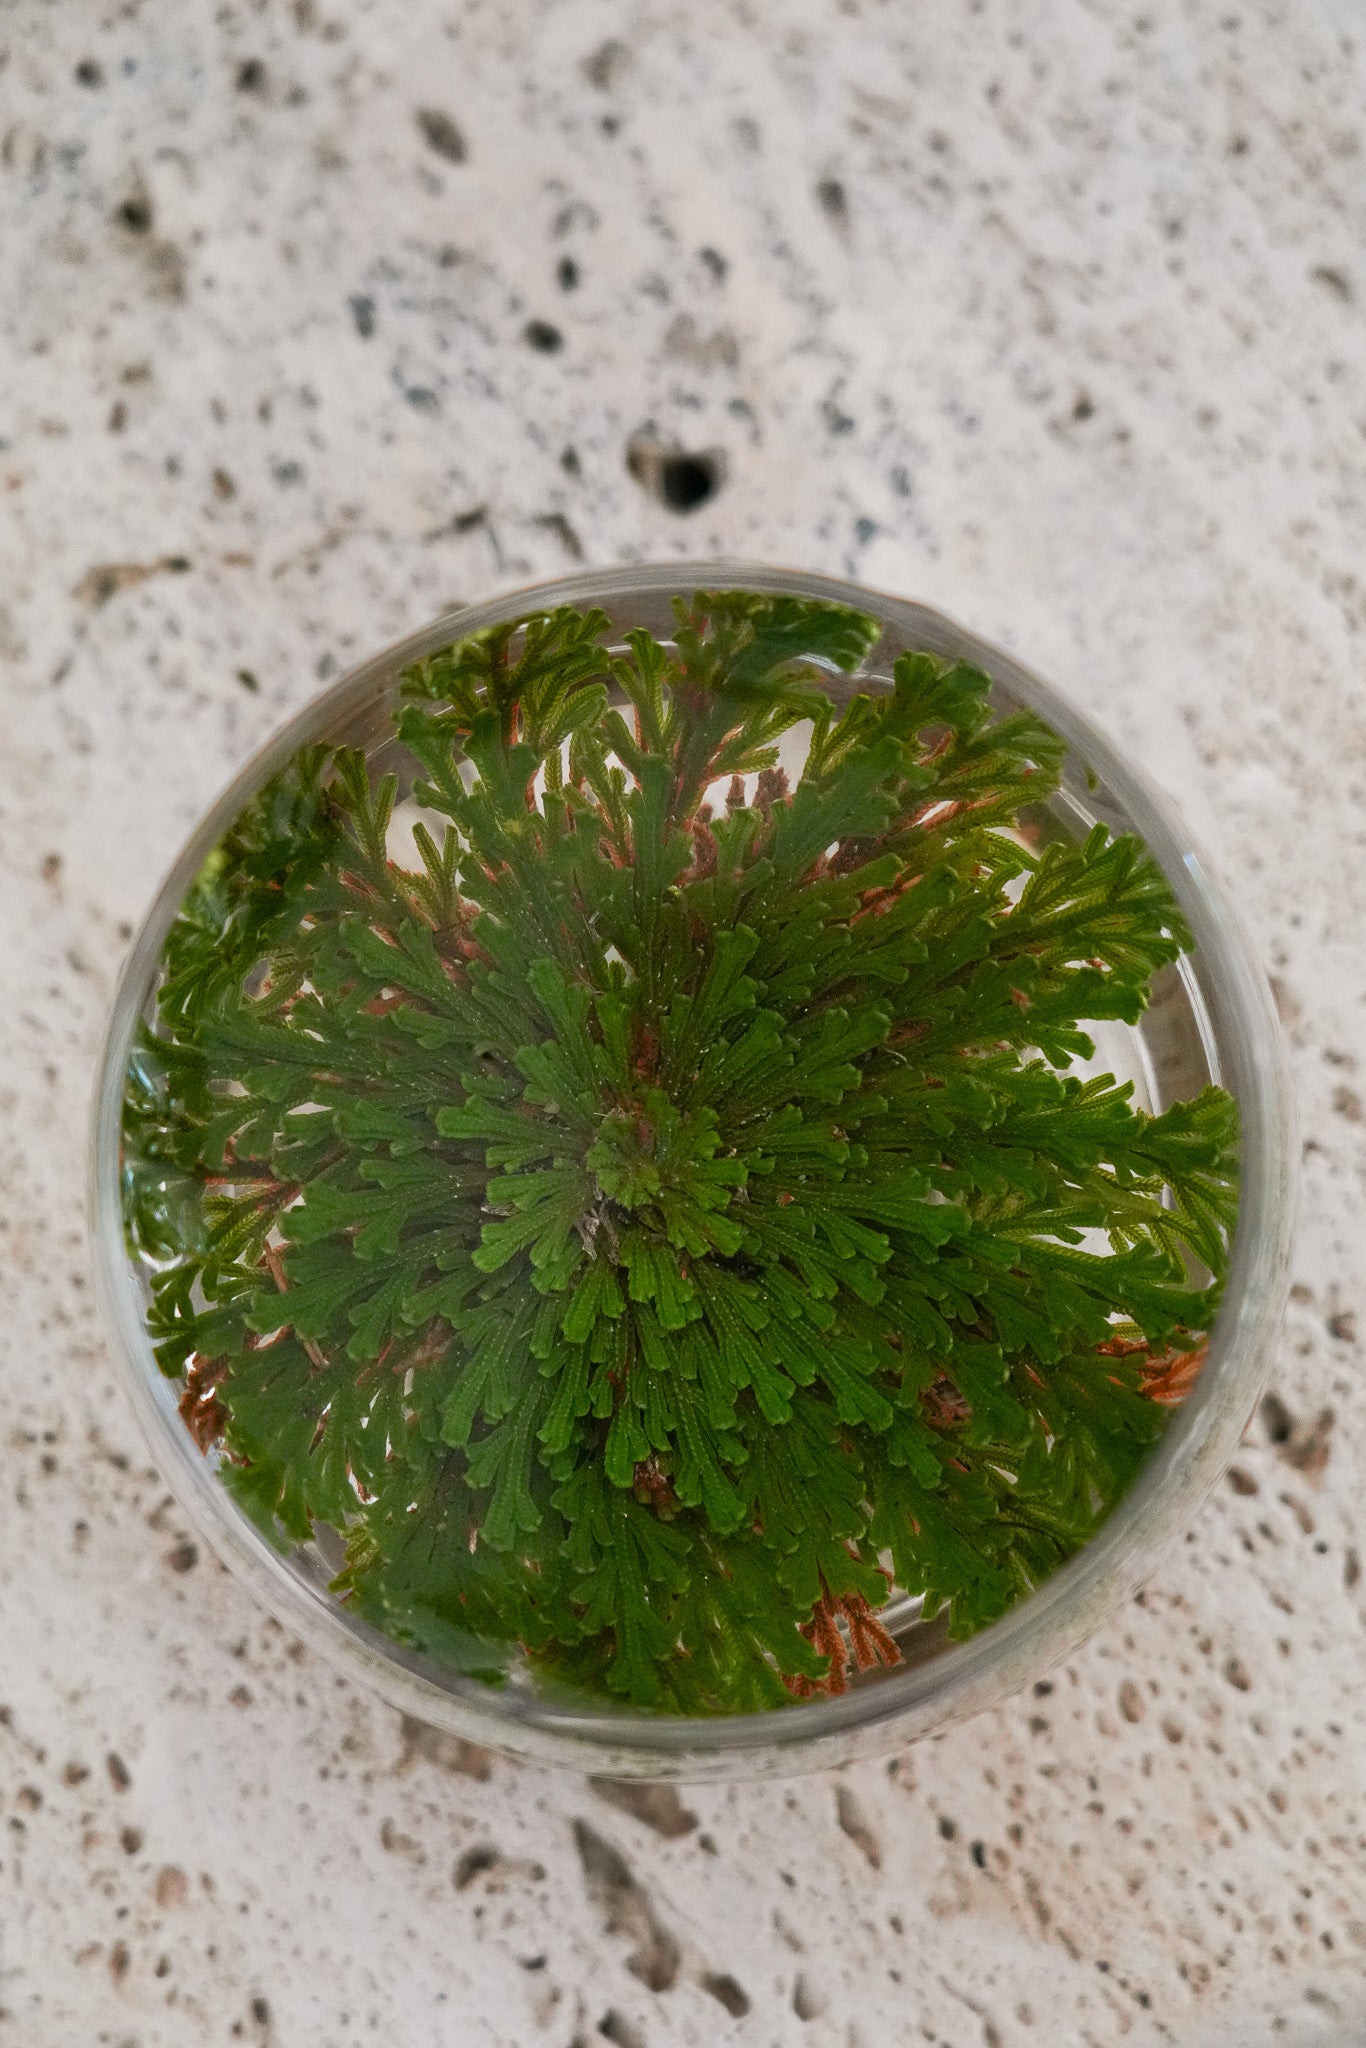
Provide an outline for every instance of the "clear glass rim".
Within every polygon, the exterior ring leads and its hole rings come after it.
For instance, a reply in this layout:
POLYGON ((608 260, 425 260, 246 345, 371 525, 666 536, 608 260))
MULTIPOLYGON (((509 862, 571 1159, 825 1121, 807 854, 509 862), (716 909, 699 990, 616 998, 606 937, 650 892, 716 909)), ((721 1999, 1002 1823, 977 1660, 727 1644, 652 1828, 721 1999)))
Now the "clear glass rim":
POLYGON ((118 984, 97 1076, 90 1157, 90 1217, 100 1295, 137 1413, 158 1465, 199 1533, 277 1617, 329 1660, 403 1711, 459 1736, 538 1761, 622 1776, 716 1778, 794 1772, 879 1753, 995 1703, 1067 1657, 1104 1617, 1139 1587, 1190 1522, 1234 1452, 1263 1385, 1285 1300, 1292 1212, 1293 1113, 1280 1033, 1267 985, 1233 913, 1186 830, 1166 802, 1085 715, 1015 659, 932 608, 830 577, 729 561, 633 565, 534 584, 443 616, 368 660, 320 693, 245 763, 206 814, 168 872, 134 941, 118 984), (223 1492, 179 1419, 145 1329, 142 1298, 124 1245, 119 1186, 121 1100, 129 1050, 171 924, 192 878, 250 793, 307 739, 370 702, 402 666, 466 634, 550 604, 622 601, 723 586, 812 595, 859 606, 910 640, 970 659, 1047 720, 1120 799, 1168 877, 1190 925, 1222 1077, 1238 1098, 1242 1129, 1241 1210, 1224 1300, 1201 1374, 1147 1464, 1095 1537, 1026 1599, 977 1636, 843 1695, 758 1714, 700 1720, 578 1707, 445 1674, 350 1616, 280 1555, 223 1492))

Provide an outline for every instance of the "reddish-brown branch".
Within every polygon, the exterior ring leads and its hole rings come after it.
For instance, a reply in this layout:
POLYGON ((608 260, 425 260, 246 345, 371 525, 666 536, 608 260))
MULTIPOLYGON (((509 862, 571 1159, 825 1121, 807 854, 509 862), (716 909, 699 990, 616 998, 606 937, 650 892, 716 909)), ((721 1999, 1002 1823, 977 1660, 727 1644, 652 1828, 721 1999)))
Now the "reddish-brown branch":
MULTIPOLYGON (((266 1244, 263 1254, 263 1261, 275 1282, 278 1290, 283 1293, 288 1291, 289 1283, 284 1271, 281 1251, 278 1246, 266 1244)), ((326 1370, 328 1361, 315 1342, 303 1337, 295 1330, 295 1337, 316 1370, 326 1370)))
POLYGON ((374 902, 380 898, 380 892, 374 883, 352 870, 343 870, 337 877, 339 884, 343 889, 367 902, 374 902))
POLYGON ((663 1519, 670 1519, 678 1512, 680 1505, 672 1480, 660 1467, 656 1454, 652 1453, 636 1465, 633 1476, 633 1489, 637 1499, 652 1506, 663 1519))
POLYGON ((1208 1349, 1207 1343, 1190 1352, 1175 1352, 1159 1360, 1150 1359, 1143 1369, 1142 1390, 1147 1397, 1162 1406, 1176 1406, 1182 1403, 1190 1391, 1205 1361, 1208 1349))
POLYGON ((846 1595, 842 1603, 859 1671, 869 1670, 879 1663, 885 1668, 891 1669, 901 1662, 901 1652, 893 1637, 862 1595, 846 1595))
POLYGON ((780 766, 762 769, 757 776, 755 804, 758 809, 769 815, 778 803, 789 804, 791 796, 789 779, 785 770, 780 766))
POLYGON ((699 880, 717 873, 718 850, 715 838, 708 821, 699 814, 692 823, 693 857, 689 870, 681 881, 699 880))
POLYGON ((228 1372, 228 1361, 202 1359, 195 1355, 190 1360, 178 1406, 178 1412, 201 1452, 206 1455, 222 1438, 230 1419, 228 1410, 218 1397, 216 1389, 228 1372))
POLYGON ((936 797, 908 817, 907 824, 910 829, 941 831, 961 815, 975 807, 961 800, 947 800, 936 797))
POLYGON ((943 1374, 919 1397, 928 1421, 936 1428, 952 1428, 960 1426, 970 1420, 971 1412, 970 1406, 954 1383, 943 1374))
POLYGON ((1165 1406, 1179 1406, 1190 1392, 1207 1356, 1208 1341, 1190 1350, 1174 1349, 1155 1358, 1146 1342, 1116 1337, 1096 1347, 1098 1356, 1140 1361, 1140 1391, 1155 1403, 1165 1406))
POLYGON ((856 1668, 862 1673, 879 1663, 889 1670, 901 1662, 901 1652, 893 1637, 877 1617, 864 1596, 856 1593, 834 1596, 827 1586, 800 1631, 829 1664, 824 1678, 814 1679, 798 1674, 783 1674, 783 1682, 796 1698, 834 1697, 847 1691, 851 1648, 856 1668), (841 1617, 848 1632, 848 1641, 840 1625, 841 1617))
POLYGON ((285 1207, 296 1198, 300 1191, 299 1184, 282 1182, 269 1172, 253 1173, 248 1168, 235 1168, 231 1171, 205 1176, 202 1184, 207 1189, 229 1188, 237 1190, 240 1199, 250 1199, 260 1208, 285 1207))
POLYGON ((861 907, 855 912, 850 920, 852 926, 872 917, 880 917, 885 915, 913 888, 921 881, 922 877, 916 873, 905 872, 893 884, 864 891, 861 897, 861 907))
POLYGON ((395 1361, 393 1370, 406 1373, 410 1370, 417 1371, 442 1358, 449 1351, 452 1340, 449 1331, 439 1318, 413 1348, 395 1361))
POLYGON ((652 1079, 656 1071, 659 1053, 659 1042, 651 1026, 643 1018, 637 1017, 634 1025, 632 1055, 634 1070, 643 1079, 652 1079))

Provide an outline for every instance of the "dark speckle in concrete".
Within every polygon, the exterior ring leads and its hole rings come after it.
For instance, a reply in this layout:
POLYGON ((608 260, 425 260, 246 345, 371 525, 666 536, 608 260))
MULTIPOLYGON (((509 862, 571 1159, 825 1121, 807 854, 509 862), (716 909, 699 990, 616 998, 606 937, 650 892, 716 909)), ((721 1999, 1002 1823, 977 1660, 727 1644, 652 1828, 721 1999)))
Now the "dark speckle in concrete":
POLYGON ((423 139, 434 153, 449 163, 462 164, 467 160, 468 150, 463 132, 448 114, 438 108, 424 107, 415 112, 415 120, 423 139))
POLYGON ((523 338, 529 347, 540 353, 553 354, 560 352, 565 344, 562 331, 550 322, 536 318, 527 322, 523 329, 523 338))

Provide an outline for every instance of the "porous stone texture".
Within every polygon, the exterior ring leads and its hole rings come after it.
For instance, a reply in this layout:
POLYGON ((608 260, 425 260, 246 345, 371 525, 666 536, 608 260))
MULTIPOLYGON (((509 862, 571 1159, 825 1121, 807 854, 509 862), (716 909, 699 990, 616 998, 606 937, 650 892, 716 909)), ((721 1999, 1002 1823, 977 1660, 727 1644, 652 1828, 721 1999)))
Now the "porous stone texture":
POLYGON ((1351 0, 799 0, 641 5, 535 0, 13 0, 0 17, 0 873, 0 1226, 5 1282, 0 1331, 0 2045, 135 2048, 727 2044, 1005 2048, 1366 2041, 1362 1300, 1366 815, 1365 47, 1351 0), (1305 1157, 1291 1316, 1267 1407, 1219 1494, 1155 1585, 1031 1696, 881 1766, 765 1788, 625 1792, 509 1765, 400 1721, 291 1642, 194 1543, 146 1458, 93 1310, 82 1210, 87 1100, 112 978, 160 874, 203 806, 260 740, 329 676, 451 602, 579 564, 722 552, 852 574, 936 602, 1052 675, 1150 769, 1197 826, 1271 973, 1292 1047, 1305 1157))

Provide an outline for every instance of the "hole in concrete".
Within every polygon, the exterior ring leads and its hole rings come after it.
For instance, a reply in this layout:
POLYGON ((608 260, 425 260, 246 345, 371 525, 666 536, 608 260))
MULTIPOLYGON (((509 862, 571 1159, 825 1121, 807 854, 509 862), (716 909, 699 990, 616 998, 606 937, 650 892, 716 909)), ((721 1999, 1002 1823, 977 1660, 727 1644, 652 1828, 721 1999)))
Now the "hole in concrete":
POLYGON ((750 1998, 735 1978, 730 1973, 708 1973, 702 1980, 702 1988, 712 1996, 735 2018, 745 2017, 751 2010, 750 1998))
POLYGON ((691 451, 662 446, 647 435, 638 435, 627 445, 627 468, 636 481, 670 511, 681 514, 691 513, 717 495, 726 477, 725 456, 718 450, 691 451))
POLYGON ((463 133, 452 119, 441 110, 433 108, 416 109, 414 119, 422 137, 435 153, 450 163, 459 164, 466 161, 468 150, 463 133))
POLYGON ((130 232, 141 234, 150 231, 154 218, 151 200, 145 192, 138 191, 129 195, 115 210, 115 219, 130 232))

